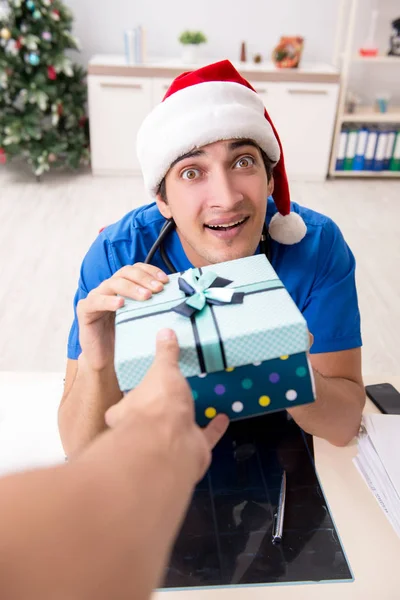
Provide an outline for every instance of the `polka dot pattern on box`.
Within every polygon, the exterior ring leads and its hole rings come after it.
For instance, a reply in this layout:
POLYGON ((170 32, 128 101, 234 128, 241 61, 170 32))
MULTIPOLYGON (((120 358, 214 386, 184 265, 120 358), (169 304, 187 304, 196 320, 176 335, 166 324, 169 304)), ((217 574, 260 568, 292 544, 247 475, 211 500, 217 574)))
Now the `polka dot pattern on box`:
POLYGON ((205 415, 208 419, 212 419, 216 416, 217 412, 215 408, 213 407, 208 407, 205 411, 205 415))
POLYGON ((305 367, 301 366, 296 369, 296 375, 299 377, 305 377, 307 374, 307 369, 305 367))
POLYGON ((243 379, 241 383, 243 389, 248 390, 250 390, 253 386, 253 381, 249 378, 245 378, 247 379, 243 379))
POLYGON ((231 367, 222 371, 207 374, 206 378, 200 378, 196 375, 188 379, 192 389, 196 414, 196 420, 201 427, 205 426, 217 415, 222 413, 227 415, 231 421, 264 414, 273 411, 277 411, 312 401, 312 392, 307 357, 304 353, 296 356, 292 354, 286 358, 279 357, 273 360, 264 361, 258 366, 251 363, 244 366, 231 367))
POLYGON ((264 395, 259 398, 258 402, 260 406, 265 407, 269 406, 271 402, 271 400, 269 396, 264 395))
POLYGON ((225 393, 226 389, 224 385, 220 384, 219 384, 215 386, 214 390, 215 394, 219 395, 223 395, 225 393))
POLYGON ((235 413, 239 413, 243 411, 244 407, 243 403, 239 401, 237 401, 232 404, 232 409, 235 413))

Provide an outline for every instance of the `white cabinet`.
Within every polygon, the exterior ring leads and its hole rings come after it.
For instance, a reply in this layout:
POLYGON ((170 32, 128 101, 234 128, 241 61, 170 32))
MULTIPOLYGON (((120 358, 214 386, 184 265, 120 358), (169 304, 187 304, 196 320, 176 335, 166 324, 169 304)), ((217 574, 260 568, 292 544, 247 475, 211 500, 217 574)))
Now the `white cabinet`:
POLYGON ((136 137, 140 124, 151 109, 152 99, 152 80, 147 78, 88 75, 91 152, 92 170, 94 174, 126 174, 139 172, 140 168, 136 154, 136 137))
MULTIPOLYGON (((89 90, 89 108, 92 160, 92 169, 94 174, 137 174, 140 170, 135 148, 137 132, 144 118, 163 98, 172 80, 168 77, 89 74, 88 80, 89 90)), ((327 173, 339 88, 339 83, 282 82, 251 81, 252 85, 260 95, 281 138, 289 180, 323 180, 327 173)))
POLYGON ((264 84, 252 82, 252 85, 261 96, 280 137, 283 149, 288 177, 292 180, 323 180, 327 173, 337 105, 339 88, 338 84, 292 83, 268 83, 264 84))
POLYGON ((152 105, 155 106, 160 103, 163 99, 167 91, 171 84, 171 79, 167 78, 162 78, 156 77, 152 79, 153 84, 152 105))

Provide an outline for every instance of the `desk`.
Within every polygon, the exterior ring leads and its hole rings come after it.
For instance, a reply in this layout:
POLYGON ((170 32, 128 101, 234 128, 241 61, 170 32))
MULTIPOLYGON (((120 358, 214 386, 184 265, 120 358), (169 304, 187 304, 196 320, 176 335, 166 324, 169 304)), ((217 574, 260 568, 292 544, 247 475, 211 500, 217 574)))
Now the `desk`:
MULTIPOLYGON (((320 600, 347 600, 399 600, 400 588, 397 566, 400 558, 400 541, 352 462, 357 450, 356 441, 345 448, 337 448, 316 437, 314 443, 316 465, 319 477, 355 578, 353 583, 289 585, 217 589, 158 592, 154 594, 154 600, 287 600, 295 599, 320 600)), ((63 461, 63 453, 57 430, 57 409, 62 390, 62 374, 0 373, 0 474, 18 468, 31 467, 63 461)), ((366 383, 376 383, 382 381, 381 377, 365 377, 366 383)), ((378 412, 371 402, 367 401, 366 412, 378 412)), ((388 380, 400 390, 400 377, 388 380)))

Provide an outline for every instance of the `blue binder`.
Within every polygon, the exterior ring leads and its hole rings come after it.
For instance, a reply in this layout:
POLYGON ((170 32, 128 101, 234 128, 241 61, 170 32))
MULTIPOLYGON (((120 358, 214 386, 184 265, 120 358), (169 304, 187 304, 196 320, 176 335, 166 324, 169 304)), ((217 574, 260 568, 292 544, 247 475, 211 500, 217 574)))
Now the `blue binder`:
POLYGON ((383 130, 379 132, 375 151, 375 155, 373 160, 372 169, 374 171, 382 171, 383 169, 384 162, 386 150, 388 135, 387 131, 383 130))
POLYGON ((392 157, 394 149, 394 147, 396 139, 396 130, 391 128, 388 132, 388 135, 386 148, 383 166, 384 171, 385 170, 389 170, 390 165, 390 161, 392 157))
POLYGON ((374 127, 368 127, 368 134, 367 145, 365 153, 364 166, 364 170, 372 170, 373 161, 375 153, 376 145, 377 143, 378 133, 374 127))
POLYGON ((368 131, 364 126, 358 133, 356 151, 353 163, 353 170, 364 170, 365 154, 367 146, 368 136, 368 131))
POLYGON ((347 144, 348 138, 348 131, 346 130, 342 130, 340 134, 337 154, 335 170, 344 170, 344 162, 347 144))

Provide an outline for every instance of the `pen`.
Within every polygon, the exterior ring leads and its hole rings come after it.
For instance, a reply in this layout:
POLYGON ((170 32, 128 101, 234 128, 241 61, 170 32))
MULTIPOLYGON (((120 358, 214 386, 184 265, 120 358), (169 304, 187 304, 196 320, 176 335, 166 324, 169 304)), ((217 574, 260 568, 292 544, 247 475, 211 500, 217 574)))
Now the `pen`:
POLYGON ((285 510, 286 492, 286 471, 283 471, 281 485, 277 510, 274 516, 274 526, 272 536, 272 543, 276 544, 280 543, 282 539, 283 529, 284 514, 285 510))

